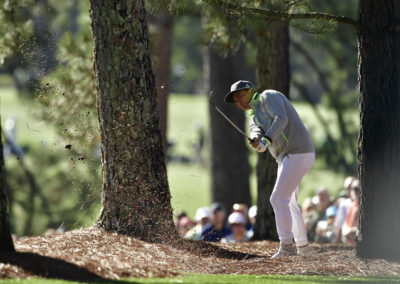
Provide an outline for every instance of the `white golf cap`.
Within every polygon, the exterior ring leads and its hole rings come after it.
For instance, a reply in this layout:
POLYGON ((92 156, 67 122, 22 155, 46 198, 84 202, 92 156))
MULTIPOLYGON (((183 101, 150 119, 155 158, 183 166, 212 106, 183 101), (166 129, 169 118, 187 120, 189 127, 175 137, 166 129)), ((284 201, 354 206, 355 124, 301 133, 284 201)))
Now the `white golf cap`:
POLYGON ((241 213, 237 212, 232 212, 234 213, 230 214, 228 220, 229 224, 241 224, 245 225, 246 223, 245 217, 241 213))
POLYGON ((258 206, 254 205, 252 206, 251 206, 248 213, 250 219, 251 218, 255 218, 257 215, 257 207, 258 206))
POLYGON ((348 176, 344 181, 344 187, 347 189, 351 188, 352 183, 355 179, 356 178, 352 176, 348 176))
POLYGON ((196 212, 195 219, 198 222, 202 220, 204 218, 209 218, 211 217, 211 213, 209 208, 207 207, 200 207, 202 208, 198 208, 196 212))

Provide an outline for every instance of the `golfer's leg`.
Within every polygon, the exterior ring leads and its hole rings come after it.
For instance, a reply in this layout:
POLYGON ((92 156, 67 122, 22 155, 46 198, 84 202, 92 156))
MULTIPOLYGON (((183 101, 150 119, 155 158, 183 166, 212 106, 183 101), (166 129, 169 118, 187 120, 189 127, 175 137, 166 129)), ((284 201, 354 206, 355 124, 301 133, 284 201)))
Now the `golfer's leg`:
MULTIPOLYGON (((289 206, 291 211, 292 219, 292 230, 296 244, 296 245, 300 247, 304 246, 308 244, 307 232, 301 212, 300 208, 297 202, 298 192, 301 179, 300 179, 299 183, 293 193, 289 206)), ((306 154, 301 154, 302 158, 302 165, 298 167, 299 175, 306 175, 309 170, 314 162, 315 156, 313 153, 308 153, 306 154)))
POLYGON ((292 217, 292 230, 297 247, 298 246, 304 246, 308 244, 307 232, 301 212, 299 205, 297 204, 298 188, 298 186, 293 193, 289 205, 292 217))
POLYGON ((270 201, 275 213, 276 224, 279 237, 282 244, 288 244, 292 243, 293 236, 292 229, 292 216, 289 204, 292 197, 293 193, 299 184, 304 175, 303 171, 298 169, 300 168, 302 163, 301 159, 297 159, 291 156, 285 157, 280 167, 274 189, 271 195, 270 201))

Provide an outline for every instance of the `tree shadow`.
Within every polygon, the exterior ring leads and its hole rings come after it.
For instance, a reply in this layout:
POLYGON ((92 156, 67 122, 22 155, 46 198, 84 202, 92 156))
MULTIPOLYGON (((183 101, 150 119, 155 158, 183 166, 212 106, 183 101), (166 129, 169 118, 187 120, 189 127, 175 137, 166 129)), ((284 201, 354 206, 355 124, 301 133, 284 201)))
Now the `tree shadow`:
POLYGON ((6 263, 17 266, 34 275, 40 277, 57 279, 81 281, 86 281, 92 283, 120 283, 122 282, 106 279, 84 268, 60 259, 48 257, 33 253, 25 252, 13 252, 5 254, 5 253, 0 254, 0 263, 6 263))
POLYGON ((213 256, 219 258, 229 259, 242 260, 257 258, 266 258, 266 256, 241 252, 224 248, 212 243, 203 241, 199 241, 183 239, 179 239, 171 244, 177 249, 186 251, 192 254, 196 254, 205 257, 213 256))

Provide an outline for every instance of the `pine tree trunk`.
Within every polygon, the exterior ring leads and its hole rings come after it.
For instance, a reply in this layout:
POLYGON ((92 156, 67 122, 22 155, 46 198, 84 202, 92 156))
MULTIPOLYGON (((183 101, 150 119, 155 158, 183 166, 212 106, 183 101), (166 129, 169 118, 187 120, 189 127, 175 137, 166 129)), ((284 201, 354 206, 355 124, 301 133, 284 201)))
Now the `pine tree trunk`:
POLYGON ((0 252, 7 252, 14 251, 14 247, 11 236, 10 231, 9 216, 8 214, 9 206, 6 193, 6 179, 4 163, 3 150, 2 137, 1 118, 0 120, 0 252))
POLYGON ((155 23, 158 29, 155 49, 156 63, 155 68, 155 72, 157 95, 157 103, 159 114, 159 122, 162 139, 162 143, 164 152, 166 155, 167 147, 167 104, 170 87, 171 53, 172 42, 174 22, 173 16, 167 11, 163 11, 163 13, 155 18, 155 23))
MULTIPOLYGON (((246 145, 246 139, 233 128, 211 105, 209 109, 210 115, 211 143, 211 190, 213 202, 219 202, 230 212, 234 203, 243 203, 247 205, 251 205, 251 199, 249 181, 250 169, 248 159, 248 149, 246 145)), ((243 45, 235 54, 230 53, 225 57, 221 56, 215 46, 210 45, 207 50, 207 54, 204 58, 209 67, 205 68, 206 81, 209 82, 207 93, 214 92, 212 99, 215 104, 241 129, 245 130, 245 113, 234 105, 224 103, 224 95, 229 92, 231 84, 241 79, 246 79, 248 76, 245 69, 245 54, 243 45)))
POLYGON ((142 0, 130 1, 90 0, 90 12, 94 42, 95 71, 97 87, 97 103, 101 137, 103 187, 102 192, 102 208, 98 224, 105 229, 131 235, 147 241, 161 241, 176 234, 173 223, 169 189, 158 121, 155 82, 151 66, 145 8, 142 0))
POLYGON ((400 212, 399 202, 400 198, 400 177, 399 173, 400 165, 400 112, 399 53, 400 45, 394 27, 395 19, 394 0, 384 0, 380 1, 368 0, 359 0, 358 20, 364 29, 358 31, 359 62, 360 106, 360 126, 358 152, 359 174, 361 185, 361 195, 358 242, 356 250, 358 256, 372 258, 400 259, 400 224, 399 220, 400 212))
MULTIPOLYGON (((281 92, 289 98, 289 83, 290 79, 289 64, 289 33, 288 28, 285 24, 271 22, 258 31, 257 46, 257 86, 258 90, 262 91, 266 89, 275 89, 281 92)), ((254 239, 259 240, 267 239, 272 240, 278 240, 276 228, 274 212, 269 200, 271 194, 277 177, 277 165, 275 159, 267 152, 258 155, 257 170, 257 181, 258 197, 257 206, 258 208, 255 228, 254 239)))

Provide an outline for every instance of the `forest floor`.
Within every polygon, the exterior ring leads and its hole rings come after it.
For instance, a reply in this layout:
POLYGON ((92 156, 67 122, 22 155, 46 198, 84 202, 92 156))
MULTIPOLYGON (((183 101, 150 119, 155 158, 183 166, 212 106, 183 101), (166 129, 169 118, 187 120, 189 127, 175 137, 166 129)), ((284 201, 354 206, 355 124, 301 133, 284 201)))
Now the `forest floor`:
POLYGON ((381 260, 364 260, 356 257, 354 248, 342 245, 312 245, 315 249, 315 254, 306 256, 294 256, 277 259, 268 258, 277 251, 278 243, 265 241, 259 242, 252 242, 228 245, 180 240, 175 243, 165 244, 148 243, 134 238, 104 231, 98 228, 88 228, 64 233, 26 238, 15 242, 17 253, 0 255, 0 278, 17 278, 38 277, 55 278, 73 280, 90 280, 115 279, 141 277, 159 277, 176 276, 183 272, 218 274, 257 274, 302 275, 369 276, 400 276, 400 263, 381 260))

